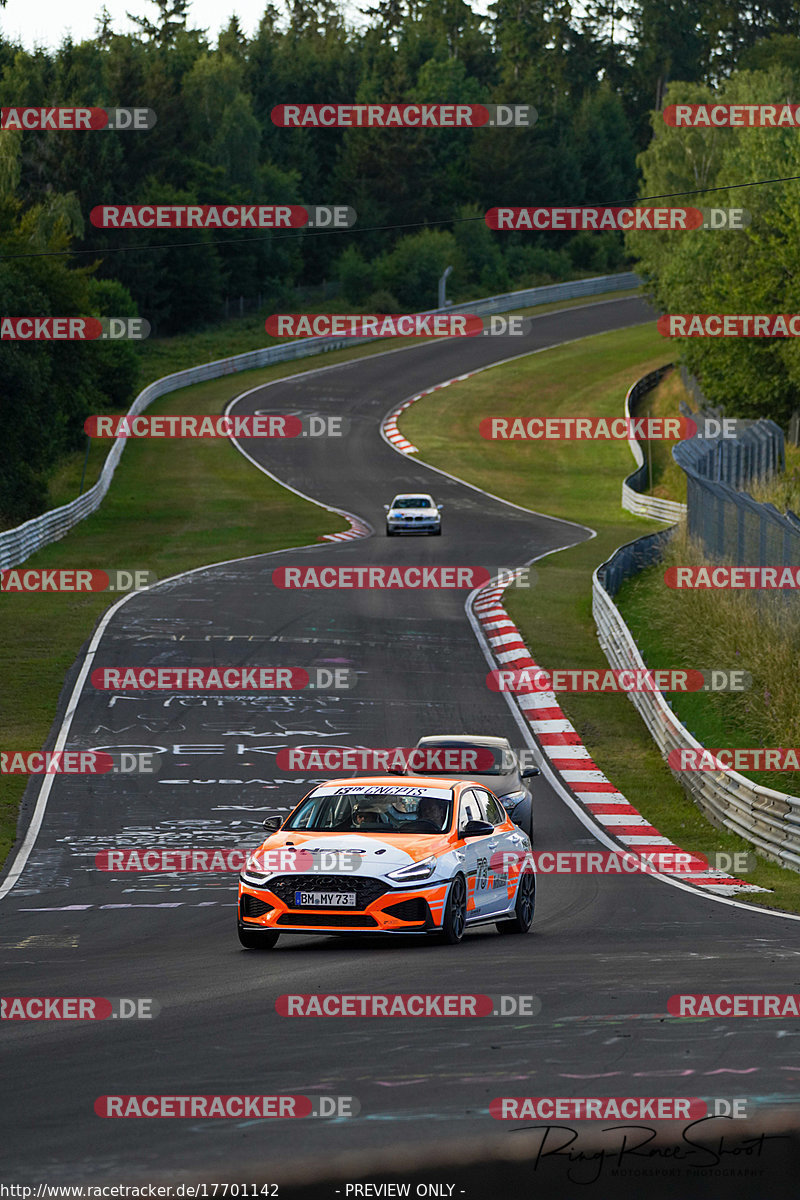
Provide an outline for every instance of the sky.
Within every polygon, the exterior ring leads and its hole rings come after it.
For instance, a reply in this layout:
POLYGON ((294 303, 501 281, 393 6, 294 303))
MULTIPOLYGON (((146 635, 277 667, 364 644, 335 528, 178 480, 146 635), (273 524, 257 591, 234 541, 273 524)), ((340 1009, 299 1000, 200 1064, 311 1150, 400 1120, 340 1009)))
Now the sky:
MULTIPOLYGON (((126 18, 126 10, 154 19, 156 8, 146 0, 71 0, 66 4, 61 0, 7 0, 6 8, 0 8, 0 30, 6 39, 19 42, 30 51, 37 45, 54 49, 68 32, 76 42, 94 37, 96 29, 96 18, 104 4, 112 17, 112 29, 118 33, 133 32, 136 27, 126 18)), ((189 15, 189 26, 209 30, 213 44, 218 32, 227 25, 231 15, 235 13, 244 32, 251 36, 256 30, 264 8, 263 0, 192 0, 189 15)), ((355 0, 344 5, 349 22, 360 24, 366 21, 359 13, 359 7, 369 8, 373 0, 355 0)), ((478 12, 485 12, 490 0, 480 1, 471 6, 478 12)))

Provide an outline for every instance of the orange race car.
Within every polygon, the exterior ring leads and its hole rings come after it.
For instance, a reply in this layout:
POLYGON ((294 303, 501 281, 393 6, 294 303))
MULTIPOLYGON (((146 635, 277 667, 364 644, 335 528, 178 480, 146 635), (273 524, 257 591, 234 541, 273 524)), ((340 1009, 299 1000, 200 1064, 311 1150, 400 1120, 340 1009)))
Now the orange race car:
POLYGON ((501 933, 526 933, 531 927, 536 899, 530 840, 515 826, 493 793, 471 782, 429 777, 399 777, 391 775, 326 782, 314 788, 284 820, 268 817, 263 826, 274 831, 248 861, 239 881, 238 931, 241 944, 248 949, 272 949, 281 933, 410 933, 436 935, 450 944, 460 942, 467 927, 494 922, 501 933))

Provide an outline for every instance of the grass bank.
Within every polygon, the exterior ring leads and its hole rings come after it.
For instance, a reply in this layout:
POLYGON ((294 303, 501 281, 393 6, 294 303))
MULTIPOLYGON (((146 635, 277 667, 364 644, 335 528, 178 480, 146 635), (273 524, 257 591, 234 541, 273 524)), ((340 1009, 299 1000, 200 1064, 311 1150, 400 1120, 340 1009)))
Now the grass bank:
MULTIPOLYGON (((591 572, 620 545, 659 526, 620 509, 621 482, 634 462, 626 442, 489 442, 479 437, 479 421, 486 416, 620 416, 624 396, 633 381, 669 359, 669 351, 652 325, 592 337, 500 366, 422 399, 401 417, 400 430, 420 451, 419 458, 496 494, 533 509, 591 526, 597 537, 537 563, 535 586, 528 591, 508 591, 507 606, 537 660, 549 668, 606 668, 607 661, 598 643, 591 608, 591 572)), ((559 701, 597 763, 651 822, 685 849, 705 854, 751 849, 741 838, 713 829, 675 781, 631 703, 623 696, 563 695, 559 701)), ((800 876, 759 858, 757 870, 747 878, 774 891, 767 898, 758 893, 751 902, 800 912, 800 876)))
MULTIPOLYGON (((682 722, 705 747, 800 747, 800 695, 797 688, 797 663, 800 656, 800 600, 796 593, 761 593, 754 591, 699 589, 674 590, 663 586, 664 569, 673 565, 710 565, 700 546, 688 540, 682 523, 667 547, 663 562, 626 581, 615 600, 649 665, 744 670, 752 676, 752 685, 746 692, 690 693, 675 695, 673 707, 682 722)), ((800 796, 798 771, 739 772, 757 784, 800 796)))

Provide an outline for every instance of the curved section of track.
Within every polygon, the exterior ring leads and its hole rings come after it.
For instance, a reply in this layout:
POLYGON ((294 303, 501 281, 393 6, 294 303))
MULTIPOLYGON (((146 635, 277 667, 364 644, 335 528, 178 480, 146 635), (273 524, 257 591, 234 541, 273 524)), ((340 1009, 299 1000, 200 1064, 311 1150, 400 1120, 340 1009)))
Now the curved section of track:
MULTIPOLYGON (((796 990, 796 924, 725 906, 645 877, 542 877, 533 934, 519 939, 474 930, 460 947, 292 937, 266 955, 240 952, 234 931, 235 901, 231 877, 103 873, 93 867, 97 851, 124 846, 254 846, 265 814, 286 811, 311 781, 280 775, 274 756, 286 744, 409 745, 428 730, 488 729, 519 744, 519 731, 503 698, 483 687, 487 663, 466 617, 462 592, 281 591, 270 582, 275 567, 298 564, 421 564, 502 566, 521 563, 591 536, 589 529, 507 505, 394 452, 379 436, 380 421, 393 404, 453 376, 509 356, 509 345, 489 338, 433 344, 318 370, 246 393, 236 412, 299 410, 349 415, 349 437, 242 446, 259 465, 294 488, 382 530, 384 504, 398 489, 432 490, 445 506, 442 538, 390 540, 374 536, 219 564, 167 581, 115 608, 92 645, 92 666, 341 665, 358 672, 354 690, 286 695, 111 695, 76 686, 86 655, 71 672, 54 740, 69 708, 71 746, 151 747, 163 756, 159 776, 55 778, 28 861, 0 906, 3 995, 154 996, 163 1007, 155 1021, 4 1024, 6 1071, 20 1082, 2 1098, 2 1141, 12 1150, 5 1180, 49 1182, 242 1177, 351 1150, 507 1135, 488 1115, 489 1100, 499 1095, 741 1095, 794 1100, 792 1022, 743 1020, 681 1022, 664 1018, 673 992, 796 990), (353 1121, 100 1121, 92 1107, 101 1094, 259 1094, 278 1092, 357 1095, 363 1115, 353 1121), (275 998, 285 993, 438 991, 538 994, 543 1006, 536 1019, 307 1020, 278 1017, 275 998)), ((653 319, 641 301, 626 299, 543 315, 513 350, 527 351, 653 319)), ((539 849, 591 849, 596 840, 544 780, 536 797, 539 849)))

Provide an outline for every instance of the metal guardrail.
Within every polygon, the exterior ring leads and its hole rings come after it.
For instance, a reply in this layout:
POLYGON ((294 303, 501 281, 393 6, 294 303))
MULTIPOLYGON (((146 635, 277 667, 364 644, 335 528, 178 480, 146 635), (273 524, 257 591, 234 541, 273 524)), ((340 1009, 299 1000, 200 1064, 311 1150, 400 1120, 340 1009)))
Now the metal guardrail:
POLYGON ((680 520, 685 513, 686 506, 678 502, 663 498, 642 495, 629 488, 624 480, 622 494, 622 507, 635 515, 665 522, 672 524, 680 520))
POLYGON ((785 439, 782 429, 772 420, 763 418, 756 420, 733 420, 735 437, 691 438, 678 443, 673 449, 673 458, 687 474, 706 481, 720 482, 737 491, 743 489, 755 480, 761 480, 785 469, 785 439))
MULTIPOLYGON (((800 798, 756 784, 734 771, 685 771, 670 767, 671 772, 700 810, 714 826, 730 830, 754 845, 765 857, 800 872, 800 798)), ((671 535, 668 529, 638 539, 621 547, 594 572, 592 583, 593 613, 600 644, 611 667, 623 669, 647 669, 630 631, 613 600, 624 580, 659 560, 664 542, 671 535)), ((629 698, 639 713, 665 760, 673 749, 701 749, 702 745, 682 724, 660 692, 631 692, 629 698)), ((647 375, 629 391, 626 404, 637 386, 652 378, 647 375)))
MULTIPOLYGON (((735 771, 683 771, 670 767, 672 773, 704 815, 718 828, 724 828, 745 838, 768 858, 794 870, 800 871, 800 798, 753 783, 735 771)), ((603 577, 621 584, 623 574, 614 559, 630 547, 623 547, 595 571, 593 578, 593 613, 601 646, 611 667, 645 669, 646 665, 625 622, 603 582, 603 577)), ((682 724, 660 692, 640 692, 628 694, 666 761, 675 748, 699 749, 703 746, 682 724)))
POLYGON ((687 475, 687 527, 689 535, 701 542, 708 558, 746 565, 795 566, 800 562, 800 519, 792 512, 782 513, 771 503, 758 502, 742 489, 751 479, 761 479, 785 468, 785 444, 782 430, 771 420, 758 420, 741 431, 735 440, 716 439, 706 442, 684 441, 673 449, 673 457, 687 475))
MULTIPOLYGON (((622 507, 636 515, 657 520, 674 523, 682 518, 686 511, 686 506, 676 501, 642 494, 648 479, 648 470, 642 449, 638 439, 630 437, 628 443, 637 466, 636 470, 624 479, 622 485, 622 507)), ((636 407, 643 396, 659 383, 662 378, 672 369, 672 364, 666 364, 649 373, 634 383, 626 395, 624 406, 625 418, 636 416, 636 407)))
POLYGON ((618 548, 610 559, 597 568, 597 574, 599 581, 609 595, 614 596, 625 581, 658 561, 668 540, 672 535, 674 527, 643 536, 618 548))
MULTIPOLYGON (((687 525, 688 533, 701 542, 708 557, 713 560, 753 566, 797 566, 800 562, 800 522, 794 513, 781 514, 773 504, 758 502, 745 492, 738 492, 726 484, 697 477, 687 471, 688 510, 687 525)), ((789 600, 792 592, 779 593, 789 600)))
MULTIPOLYGON (((774 421, 763 419, 738 419, 734 420, 735 438, 717 436, 685 440, 673 448, 673 458, 687 475, 687 529, 690 536, 699 540, 709 558, 747 565, 797 565, 800 561, 800 518, 793 512, 780 513, 773 504, 757 502, 744 489, 754 480, 761 480, 785 469, 785 439, 783 431, 774 421)), ((697 380, 682 367, 682 380, 705 416, 708 405, 697 380)), ((708 415, 719 418, 724 415, 724 408, 708 409, 708 415)))
MULTIPOLYGON (((75 525, 98 509, 109 488, 127 439, 116 439, 108 455, 97 483, 83 495, 67 504, 33 518, 21 525, 0 534, 0 569, 16 566, 43 547, 63 538, 75 525)), ((159 397, 181 388, 223 376, 377 340, 373 338, 342 338, 315 337, 255 350, 174 373, 156 380, 140 392, 128 411, 128 416, 138 415, 159 397)), ((488 315, 551 302, 637 287, 642 281, 635 273, 629 272, 521 290, 447 307, 446 312, 465 311, 488 315)))

